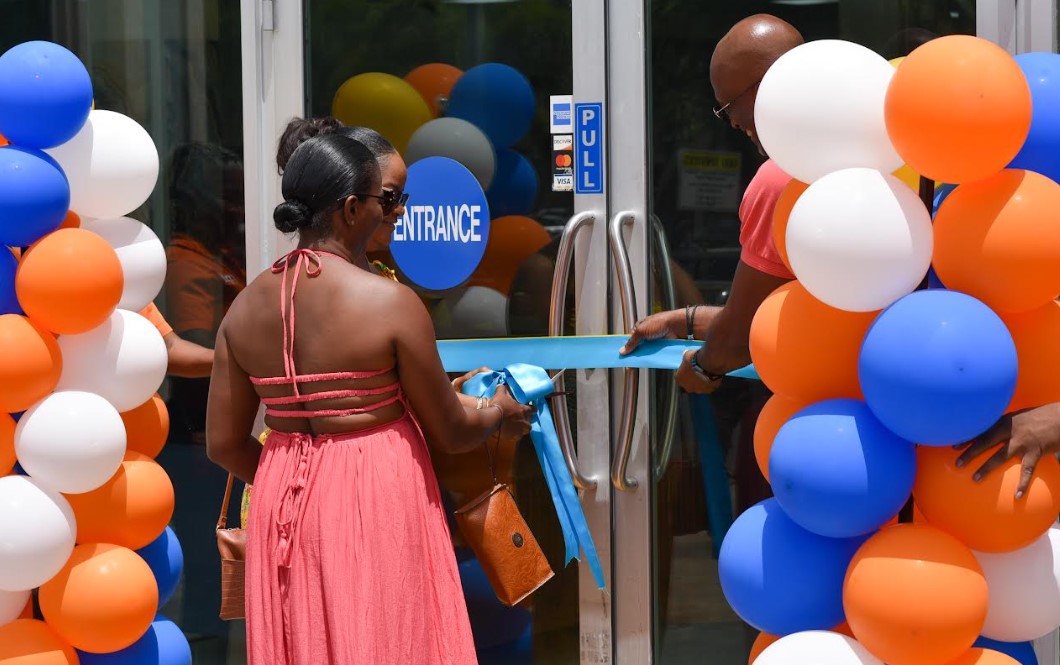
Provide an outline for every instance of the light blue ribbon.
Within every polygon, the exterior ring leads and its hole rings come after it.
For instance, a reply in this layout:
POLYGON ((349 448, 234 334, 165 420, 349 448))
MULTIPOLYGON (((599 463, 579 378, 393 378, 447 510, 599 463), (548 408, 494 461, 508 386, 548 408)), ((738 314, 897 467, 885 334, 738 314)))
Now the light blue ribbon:
MULTIPOLYGON (((610 335, 605 336, 579 336, 453 340, 438 341, 438 348, 445 370, 452 373, 466 372, 483 367, 506 367, 518 363, 526 363, 549 370, 631 368, 675 370, 681 365, 684 353, 702 346, 702 341, 674 340, 643 341, 630 355, 623 356, 618 353, 629 336, 610 335)), ((728 373, 729 377, 753 379, 759 378, 752 364, 728 373)))
MULTIPOLYGON (((521 363, 513 363, 501 372, 483 372, 469 379, 463 386, 464 394, 480 397, 492 397, 500 385, 507 385, 513 399, 536 409, 531 417, 531 438, 557 513, 565 544, 565 564, 580 558, 579 551, 584 553, 598 588, 605 589, 604 574, 576 490, 560 449, 557 433, 546 398, 554 391, 554 385, 546 371, 542 367, 521 363)), ((473 368, 484 366, 480 359, 473 368)), ((480 345, 485 340, 477 340, 480 345)))

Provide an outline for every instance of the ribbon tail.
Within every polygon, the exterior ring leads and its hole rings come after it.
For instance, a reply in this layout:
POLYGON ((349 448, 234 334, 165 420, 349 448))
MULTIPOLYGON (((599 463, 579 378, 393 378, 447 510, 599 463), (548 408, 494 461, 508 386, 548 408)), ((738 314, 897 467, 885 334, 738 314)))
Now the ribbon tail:
POLYGON ((550 490, 554 487, 559 487, 559 496, 553 493, 553 501, 560 500, 556 504, 557 514, 567 514, 568 525, 564 527, 564 539, 567 546, 567 563, 573 558, 578 558, 578 544, 585 556, 593 575, 598 588, 602 589, 606 587, 603 570, 574 484, 561 452, 556 429, 547 402, 541 399, 531 432, 535 445, 544 455, 547 465, 541 465, 547 476, 555 479, 549 482, 550 490), (570 535, 577 538, 572 551, 572 544, 568 539, 568 531, 571 527, 574 532, 570 535))
POLYGON ((561 481, 554 472, 547 452, 548 444, 545 432, 542 428, 539 412, 535 412, 531 417, 531 439, 556 512, 563 536, 565 548, 564 563, 578 558, 578 539, 570 514, 565 505, 563 494, 559 485, 561 481))

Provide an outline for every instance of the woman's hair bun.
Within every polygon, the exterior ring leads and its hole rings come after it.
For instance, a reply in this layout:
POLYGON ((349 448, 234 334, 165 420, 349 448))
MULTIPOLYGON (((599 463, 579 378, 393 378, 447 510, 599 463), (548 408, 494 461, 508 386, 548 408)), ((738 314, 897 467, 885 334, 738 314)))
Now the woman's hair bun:
POLYGON ((313 211, 306 203, 298 199, 290 199, 279 204, 274 211, 274 222, 277 229, 283 233, 293 233, 312 224, 313 211))

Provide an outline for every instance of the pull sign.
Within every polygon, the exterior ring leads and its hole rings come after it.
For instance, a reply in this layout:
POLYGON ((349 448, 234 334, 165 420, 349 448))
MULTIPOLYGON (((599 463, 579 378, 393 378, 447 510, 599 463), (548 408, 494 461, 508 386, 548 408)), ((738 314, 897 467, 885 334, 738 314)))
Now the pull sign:
POLYGON ((576 126, 575 139, 575 192, 579 194, 603 194, 602 135, 602 103, 581 103, 575 105, 574 113, 576 126))

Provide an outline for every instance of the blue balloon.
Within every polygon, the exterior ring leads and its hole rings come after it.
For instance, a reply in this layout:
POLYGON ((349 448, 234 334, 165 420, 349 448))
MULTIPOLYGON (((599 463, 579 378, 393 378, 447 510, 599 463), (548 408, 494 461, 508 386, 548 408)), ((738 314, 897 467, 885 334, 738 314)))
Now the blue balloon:
POLYGON ((0 148, 0 244, 12 247, 26 247, 60 227, 68 211, 70 202, 70 189, 66 176, 51 157, 37 150, 6 146, 0 148))
POLYGON ((1039 665, 1039 663, 1031 642, 1024 642, 1014 643, 1002 642, 983 637, 979 637, 973 645, 975 647, 994 650, 1009 656, 1017 661, 1022 665, 1039 665))
POLYGON ((538 187, 537 174, 528 160, 520 154, 510 149, 498 151, 494 176, 486 193, 491 215, 495 218, 511 215, 526 215, 532 211, 538 195, 538 187))
POLYGON ((93 103, 93 93, 91 79, 85 67, 78 57, 62 46, 46 41, 31 41, 13 47, 0 57, 0 131, 12 144, 37 149, 52 148, 67 142, 79 132, 87 119, 93 103))
POLYGON ((744 621, 759 630, 781 636, 805 630, 827 630, 844 621, 842 590, 846 572, 854 553, 867 538, 836 539, 819 536, 800 527, 787 516, 775 499, 771 498, 757 504, 740 515, 730 528, 722 544, 719 559, 719 574, 722 590, 731 607, 744 621))
POLYGON ((184 558, 182 548, 173 528, 167 527, 163 533, 154 541, 136 552, 145 560, 155 576, 159 591, 159 608, 166 604, 173 595, 179 583, 184 563, 184 558))
POLYGON ((927 289, 946 289, 945 285, 942 282, 935 271, 934 267, 930 267, 927 276, 927 289))
POLYGON ((0 247, 0 315, 7 314, 19 314, 23 313, 18 301, 15 288, 15 278, 18 262, 13 252, 4 247, 0 247))
POLYGON ((497 149, 509 147, 526 135, 533 121, 535 109, 535 97, 531 84, 521 72, 507 65, 496 63, 486 63, 467 70, 453 86, 446 109, 446 115, 466 120, 475 125, 487 135, 497 149))
POLYGON ((192 665, 192 655, 190 645, 179 627, 164 616, 158 615, 144 636, 125 649, 115 652, 103 654, 95 654, 78 651, 81 665, 192 665))
POLYGON ((1030 88, 1032 99, 1032 120, 1028 135, 1020 151, 1008 167, 1035 171, 1060 183, 1060 54, 1037 52, 1020 54, 1015 58, 1026 78, 1030 88))
POLYGON ((814 404, 796 413, 779 431, 775 438, 769 457, 770 482, 779 505, 794 522, 815 534, 833 538, 844 538, 871 534, 900 512, 911 493, 916 473, 915 445, 897 436, 881 424, 863 401, 851 399, 835 399, 814 404))
POLYGON ((1012 338, 1002 320, 983 303, 968 295, 950 290, 937 289, 915 292, 901 299, 880 314, 867 333, 859 356, 859 376, 866 402, 878 419, 900 437, 923 445, 940 446, 965 442, 987 430, 1002 416, 1014 393, 1017 375, 1017 354, 1012 338))

